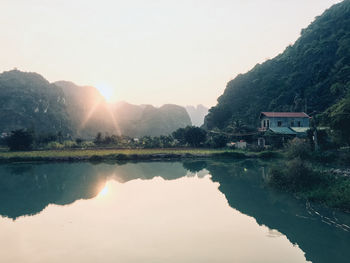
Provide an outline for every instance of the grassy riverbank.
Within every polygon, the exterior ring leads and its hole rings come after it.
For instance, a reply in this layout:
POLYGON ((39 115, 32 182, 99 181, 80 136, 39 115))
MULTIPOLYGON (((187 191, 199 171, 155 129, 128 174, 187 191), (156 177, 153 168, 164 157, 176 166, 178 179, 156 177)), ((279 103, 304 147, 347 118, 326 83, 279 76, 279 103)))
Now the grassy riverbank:
POLYGON ((258 153, 239 151, 240 150, 217 149, 205 149, 174 148, 170 149, 75 149, 53 150, 29 151, 19 151, 15 152, 11 151, 0 151, 0 162, 14 162, 37 161, 83 161, 134 160, 168 159, 197 158, 224 157, 230 157, 239 159, 244 158, 271 158, 278 157, 278 153, 272 152, 262 152, 258 153))
POLYGON ((350 153, 348 149, 334 151, 314 152, 310 150, 307 142, 296 139, 291 142, 285 152, 285 158, 281 164, 272 166, 269 170, 269 184, 276 189, 283 191, 292 193, 299 198, 301 198, 326 205, 330 207, 337 208, 350 213, 350 169, 349 167, 350 153))

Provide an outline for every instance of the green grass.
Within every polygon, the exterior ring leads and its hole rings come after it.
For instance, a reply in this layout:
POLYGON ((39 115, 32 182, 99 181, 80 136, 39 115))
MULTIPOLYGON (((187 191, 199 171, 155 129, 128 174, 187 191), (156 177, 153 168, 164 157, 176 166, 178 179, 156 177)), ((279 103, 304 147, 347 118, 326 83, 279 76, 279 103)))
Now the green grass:
POLYGON ((82 158, 99 157, 122 156, 120 155, 129 156, 136 156, 163 155, 182 155, 205 156, 209 156, 219 154, 229 153, 236 152, 232 150, 214 149, 184 149, 178 148, 176 149, 75 149, 53 150, 31 151, 20 151, 16 152, 6 151, 0 152, 0 159, 4 160, 9 159, 32 159, 39 158, 43 159, 48 158, 48 159, 55 158, 82 158))

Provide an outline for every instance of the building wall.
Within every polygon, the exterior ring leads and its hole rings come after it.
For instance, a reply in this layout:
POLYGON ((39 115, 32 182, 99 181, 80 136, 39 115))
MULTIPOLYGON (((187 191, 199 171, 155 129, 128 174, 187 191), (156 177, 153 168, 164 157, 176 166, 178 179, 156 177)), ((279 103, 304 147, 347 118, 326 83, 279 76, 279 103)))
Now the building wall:
POLYGON ((269 119, 269 127, 308 127, 310 126, 309 118, 301 118, 281 117, 263 117, 261 120, 261 127, 264 128, 268 128, 266 127, 268 126, 264 127, 264 120, 266 124, 269 119), (278 126, 278 123, 281 122, 281 126, 278 126), (300 126, 298 124, 300 121, 300 126))

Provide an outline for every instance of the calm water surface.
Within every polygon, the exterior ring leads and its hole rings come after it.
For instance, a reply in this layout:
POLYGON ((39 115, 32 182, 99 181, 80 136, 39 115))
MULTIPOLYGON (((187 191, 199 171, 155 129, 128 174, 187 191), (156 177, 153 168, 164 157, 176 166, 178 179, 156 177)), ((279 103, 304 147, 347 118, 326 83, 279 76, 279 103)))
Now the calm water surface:
POLYGON ((211 160, 186 162, 155 162, 112 164, 75 163, 71 164, 18 164, 0 165, 0 258, 2 262, 159 262, 323 262, 350 262, 350 219, 349 215, 318 207, 273 191, 266 186, 265 181, 268 165, 252 161, 239 162, 211 160))

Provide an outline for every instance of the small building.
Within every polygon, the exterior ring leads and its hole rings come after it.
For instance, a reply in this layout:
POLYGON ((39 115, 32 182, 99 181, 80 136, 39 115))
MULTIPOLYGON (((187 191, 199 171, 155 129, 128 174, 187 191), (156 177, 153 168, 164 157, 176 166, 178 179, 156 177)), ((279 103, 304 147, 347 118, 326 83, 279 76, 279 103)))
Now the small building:
POLYGON ((247 147, 247 142, 243 141, 245 140, 241 140, 237 142, 230 142, 226 144, 227 147, 239 149, 246 149, 247 147))
POLYGON ((266 131, 270 129, 289 128, 293 129, 294 128, 304 128, 308 129, 310 126, 310 116, 303 112, 261 112, 260 116, 260 120, 261 126, 259 129, 261 131, 266 131))
POLYGON ((261 112, 260 117, 260 122, 261 124, 259 130, 261 133, 258 139, 258 146, 263 147, 270 146, 281 147, 287 141, 295 137, 303 137, 307 136, 307 132, 310 128, 310 116, 303 112, 261 112))

